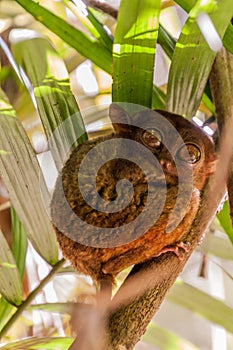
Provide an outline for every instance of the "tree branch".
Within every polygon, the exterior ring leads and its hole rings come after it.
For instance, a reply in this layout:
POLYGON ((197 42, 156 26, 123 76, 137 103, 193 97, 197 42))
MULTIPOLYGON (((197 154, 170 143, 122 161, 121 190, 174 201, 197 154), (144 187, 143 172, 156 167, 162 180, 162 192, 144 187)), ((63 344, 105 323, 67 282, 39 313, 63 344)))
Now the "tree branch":
POLYGON ((214 216, 219 203, 225 192, 225 176, 217 181, 216 176, 206 188, 203 195, 201 207, 191 230, 187 235, 185 241, 189 242, 191 247, 190 251, 180 261, 173 253, 167 253, 157 258, 142 264, 135 266, 130 274, 112 301, 112 307, 114 310, 109 319, 109 331, 111 346, 109 349, 118 349, 120 345, 125 346, 126 350, 131 350, 146 330, 148 324, 153 316, 158 310, 168 291, 182 270, 189 257, 200 241, 203 235, 214 216))
MULTIPOLYGON (((233 86, 233 55, 224 48, 216 57, 212 70, 210 77, 210 83, 212 94, 213 99, 216 107, 216 114, 218 121, 220 133, 221 134, 227 129, 232 122, 233 114, 233 100, 232 96, 233 86)), ((233 226, 233 160, 232 158, 229 167, 229 176, 227 186, 229 198, 230 212, 231 221, 233 226)), ((232 148, 227 145, 228 141, 226 141, 226 147, 226 151, 231 152, 232 148)), ((228 136, 229 140, 232 136, 229 132, 228 136)))
POLYGON ((86 6, 89 6, 95 8, 102 11, 103 12, 111 16, 116 19, 117 19, 118 13, 118 9, 115 8, 106 3, 100 2, 102 1, 94 0, 84 0, 84 4, 85 2, 86 6))

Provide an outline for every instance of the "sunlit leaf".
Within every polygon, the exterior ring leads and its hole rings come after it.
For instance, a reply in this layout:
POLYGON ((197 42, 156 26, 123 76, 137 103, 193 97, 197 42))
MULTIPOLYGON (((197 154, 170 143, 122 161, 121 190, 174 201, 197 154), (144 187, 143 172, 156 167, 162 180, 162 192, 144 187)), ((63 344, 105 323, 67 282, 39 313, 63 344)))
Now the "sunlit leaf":
POLYGON ((106 46, 108 50, 112 53, 113 39, 112 35, 108 33, 106 29, 97 19, 94 15, 94 11, 92 9, 88 8, 88 15, 87 17, 89 20, 93 25, 97 31, 99 35, 99 40, 106 46))
POLYGON ((88 30, 91 34, 92 35, 102 43, 108 49, 111 54, 112 50, 113 39, 112 35, 108 32, 110 32, 110 30, 107 31, 105 26, 95 17, 93 9, 85 5, 84 2, 80 3, 81 2, 78 3, 80 8, 78 8, 77 3, 74 2, 69 0, 63 0, 63 1, 66 5, 74 14, 78 19, 88 30), (84 15, 85 12, 85 17, 84 15))
MULTIPOLYGON (((233 53, 233 27, 231 23, 228 26, 223 38, 223 44, 226 49, 232 53, 233 53)), ((196 0, 176 0, 175 2, 181 6, 186 12, 190 12, 190 11, 195 4, 196 4, 196 0)), ((203 3, 205 3, 204 1, 203 3)))
POLYGON ((41 256, 47 261, 52 264, 57 262, 58 251, 54 232, 48 216, 42 201, 41 190, 45 196, 47 191, 36 156, 29 140, 19 120, 13 115, 14 111, 7 101, 2 92, 1 106, 5 104, 5 108, 0 108, 0 148, 5 150, 9 153, 5 155, 0 155, 0 163, 1 175, 8 190, 11 201, 34 247, 41 256))
POLYGON ((227 29, 223 38, 223 42, 224 46, 227 50, 233 54, 233 25, 230 24, 227 28, 227 29))
POLYGON ((25 266, 26 255, 28 243, 26 233, 13 207, 11 207, 11 218, 12 240, 12 253, 16 262, 21 279, 22 280, 24 276, 25 266))
MULTIPOLYGON (((168 87, 168 94, 167 109, 175 113, 185 115, 190 118, 191 118, 196 111, 199 105, 212 65, 216 53, 210 49, 201 33, 194 17, 190 17, 185 23, 173 54, 169 76, 168 87)), ((218 2, 217 9, 210 13, 208 13, 219 35, 222 38, 230 21, 233 14, 232 0, 223 0, 218 2)), ((198 11, 197 7, 195 13, 198 11)))
POLYGON ((158 19, 160 11, 160 0, 139 0, 132 2, 123 0, 120 5, 113 49, 113 101, 128 102, 151 107, 152 99, 153 70, 154 66, 155 50, 158 33, 158 28, 159 24, 158 19))
POLYGON ((167 55, 170 59, 172 58, 176 43, 176 41, 166 30, 162 25, 159 26, 158 37, 158 42, 161 46, 167 55))
MULTIPOLYGON (((162 25, 159 26, 158 37, 158 42, 162 47, 165 52, 170 59, 172 59, 173 53, 175 49, 176 41, 166 30, 162 25)), ((156 92, 155 94, 153 90, 153 97, 152 108, 158 108, 165 109, 166 103, 166 96, 164 93, 163 102, 161 99, 161 107, 155 107, 158 102, 158 105, 160 105, 159 101, 155 99, 158 96, 156 92), (156 104, 155 103, 156 100, 156 104)), ((203 93, 202 99, 202 103, 213 113, 214 113, 214 109, 213 104, 209 98, 206 93, 203 93)), ((155 73, 156 75, 156 70, 155 73)))
POLYGON ((9 320, 14 313, 15 313, 16 309, 16 307, 9 303, 2 297, 0 299, 0 332, 2 329, 9 320))
POLYGON ((160 89, 154 85, 153 87, 152 102, 152 109, 159 109, 163 110, 165 109, 166 101, 166 94, 160 89))
POLYGON ((0 229, 0 292, 5 298, 9 302, 15 305, 20 305, 22 300, 22 286, 20 277, 19 272, 17 268, 15 260, 3 234, 0 229))
POLYGON ((6 262, 2 261, 4 262, 0 262, 0 269, 1 267, 9 269, 13 269, 17 268, 16 263, 12 264, 13 263, 6 262))
POLYGON ((0 150, 0 155, 4 155, 11 154, 9 152, 4 150, 0 150))
POLYGON ((76 140, 80 142, 87 139, 84 126, 77 103, 71 91, 68 73, 63 61, 51 44, 45 38, 35 38, 21 41, 13 45, 14 54, 18 64, 21 64, 31 81, 34 88, 35 99, 38 105, 38 111, 48 140, 52 136, 56 128, 57 130, 55 141, 52 150, 55 161, 59 163, 61 158, 61 163, 67 155, 67 153, 71 146, 74 145, 76 140), (57 129, 57 127, 65 121, 65 128, 57 129))
MULTIPOLYGON (((1 88, 0 91, 0 111, 3 111, 6 115, 11 116, 15 116, 15 111, 9 102, 6 96, 2 90, 1 88)), ((8 154, 9 152, 3 147, 0 148, 3 151, 2 154, 8 154)))
POLYGON ((233 333, 233 309, 225 304, 221 301, 213 297, 206 293, 201 291, 196 288, 184 283, 176 283, 171 289, 167 296, 167 300, 172 302, 185 308, 204 318, 225 328, 229 332, 233 333))
POLYGON ((48 10, 32 0, 15 0, 19 4, 40 22, 66 42, 72 47, 76 49, 80 54, 88 58, 101 68, 107 72, 111 74, 112 68, 112 58, 111 54, 107 48, 97 40, 92 38, 88 36, 48 10))

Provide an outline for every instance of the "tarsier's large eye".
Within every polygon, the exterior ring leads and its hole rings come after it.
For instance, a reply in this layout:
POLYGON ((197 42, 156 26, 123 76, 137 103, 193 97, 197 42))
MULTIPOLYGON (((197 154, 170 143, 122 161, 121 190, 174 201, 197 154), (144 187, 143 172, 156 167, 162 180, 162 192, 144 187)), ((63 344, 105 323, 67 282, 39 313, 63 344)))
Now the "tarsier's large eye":
POLYGON ((201 152, 198 146, 194 144, 190 143, 187 143, 178 150, 177 155, 179 158, 180 159, 186 162, 192 164, 196 164, 194 163, 198 162, 201 157, 201 152))
POLYGON ((162 137, 159 131, 155 129, 151 128, 146 130, 142 133, 142 140, 145 145, 148 146, 152 148, 159 149, 161 146, 162 141, 162 137))

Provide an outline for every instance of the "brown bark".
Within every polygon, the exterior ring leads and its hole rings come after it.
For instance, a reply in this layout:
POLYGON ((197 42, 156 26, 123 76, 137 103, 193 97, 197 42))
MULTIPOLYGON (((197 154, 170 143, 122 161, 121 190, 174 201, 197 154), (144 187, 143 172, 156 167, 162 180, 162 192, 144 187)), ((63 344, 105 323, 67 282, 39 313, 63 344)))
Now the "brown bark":
MULTIPOLYGON (((233 118, 233 55, 229 52, 227 50, 223 49, 217 56, 214 62, 210 78, 210 82, 212 94, 216 109, 216 114, 218 121, 219 126, 220 134, 224 134, 224 130, 227 130, 232 122, 233 118)), ((233 158, 229 165, 229 175, 227 185, 229 199, 230 211, 230 216, 233 225, 233 158)), ((226 142, 226 152, 232 152, 232 147, 229 140, 232 136, 229 132, 226 142)))

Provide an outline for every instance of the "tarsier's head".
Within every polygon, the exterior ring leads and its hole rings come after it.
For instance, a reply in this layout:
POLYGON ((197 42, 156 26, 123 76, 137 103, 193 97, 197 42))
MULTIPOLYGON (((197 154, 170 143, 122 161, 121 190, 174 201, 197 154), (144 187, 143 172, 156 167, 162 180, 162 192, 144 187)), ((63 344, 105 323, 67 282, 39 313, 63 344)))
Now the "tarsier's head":
MULTIPOLYGON (((153 226, 155 231, 164 233, 168 225, 171 232, 187 217, 192 221, 194 213, 198 209, 200 193, 209 175, 214 172, 216 159, 213 141, 201 129, 180 116, 162 111, 155 111, 130 105, 111 104, 109 115, 116 133, 87 141, 77 146, 72 152, 57 180, 51 205, 51 214, 54 224, 58 230, 73 240, 86 246, 101 247, 114 247, 126 244, 139 238, 153 226), (192 214, 190 218, 190 201, 192 201, 192 214)), ((179 228, 177 239, 182 235, 179 228)), ((166 244, 174 242, 172 237, 166 244)))
POLYGON ((199 127, 190 122, 181 116, 163 111, 146 109, 142 109, 134 113, 130 114, 118 104, 115 103, 110 106, 110 116, 115 132, 122 137, 126 137, 144 145, 155 155, 159 162, 166 177, 167 181, 174 181, 182 174, 177 172, 177 169, 181 169, 182 173, 186 171, 192 171, 193 184, 196 188, 201 189, 207 177, 215 171, 216 165, 216 156, 214 143, 210 137, 199 127))

